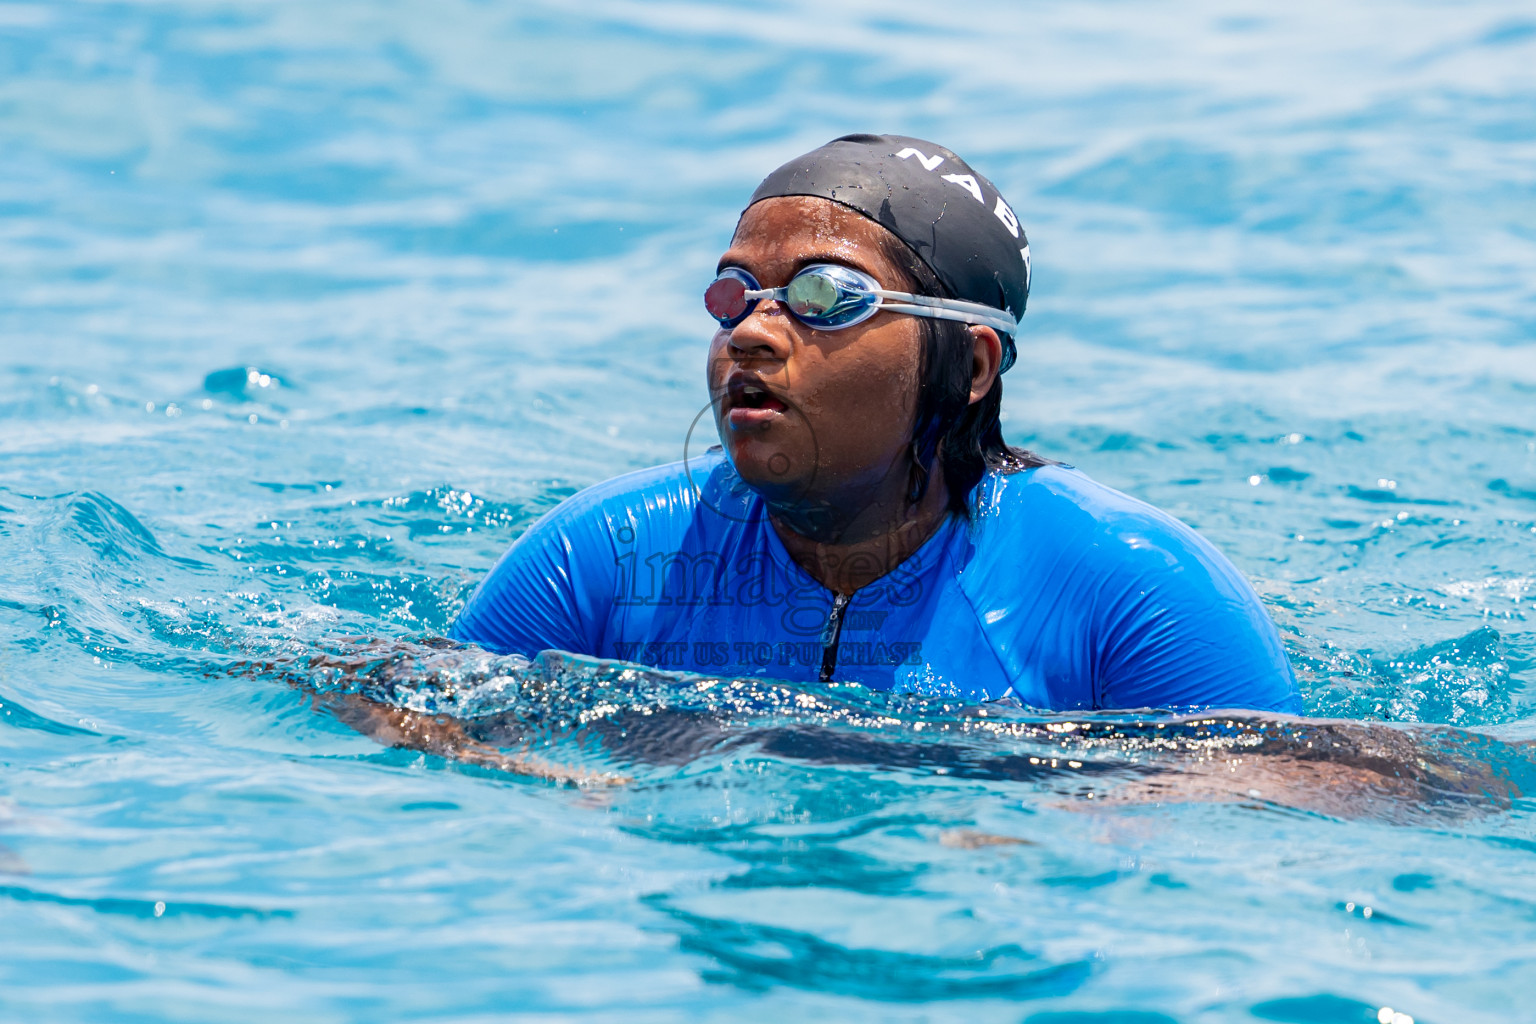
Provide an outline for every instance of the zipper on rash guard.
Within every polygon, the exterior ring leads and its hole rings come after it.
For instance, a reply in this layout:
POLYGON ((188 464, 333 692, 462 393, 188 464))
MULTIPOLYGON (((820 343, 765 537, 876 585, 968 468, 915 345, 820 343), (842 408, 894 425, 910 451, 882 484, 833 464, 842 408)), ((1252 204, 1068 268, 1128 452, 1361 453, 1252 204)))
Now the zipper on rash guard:
POLYGON ((823 655, 819 677, 821 682, 830 682, 836 667, 840 636, 845 610, 852 598, 841 593, 835 593, 833 603, 822 633, 823 655))

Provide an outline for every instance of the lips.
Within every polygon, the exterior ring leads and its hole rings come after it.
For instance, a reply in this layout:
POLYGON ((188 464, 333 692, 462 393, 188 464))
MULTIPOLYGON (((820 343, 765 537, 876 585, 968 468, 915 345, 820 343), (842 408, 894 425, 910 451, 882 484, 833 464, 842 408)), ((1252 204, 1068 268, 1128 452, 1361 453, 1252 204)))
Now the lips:
POLYGON ((757 376, 750 374, 734 374, 727 380, 727 392, 723 404, 726 419, 733 429, 762 429, 784 415, 788 407, 757 376))

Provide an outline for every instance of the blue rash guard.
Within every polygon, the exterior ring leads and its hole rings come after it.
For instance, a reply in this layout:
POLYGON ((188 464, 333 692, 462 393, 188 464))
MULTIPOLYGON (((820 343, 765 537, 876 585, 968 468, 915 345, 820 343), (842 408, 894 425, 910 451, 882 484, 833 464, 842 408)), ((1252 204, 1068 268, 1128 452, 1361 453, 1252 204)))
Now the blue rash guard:
POLYGON ((871 687, 990 700, 1009 698, 1042 709, 1237 708, 1300 713, 1298 688, 1275 629, 1250 585, 1209 543, 1171 516, 1059 465, 1006 474, 989 471, 971 494, 971 521, 952 516, 900 567, 846 599, 836 597, 793 562, 769 520, 765 506, 717 449, 701 459, 630 473, 583 491, 544 516, 501 558, 456 621, 450 635, 501 654, 552 649, 718 676, 765 676, 793 681, 855 681, 871 687))

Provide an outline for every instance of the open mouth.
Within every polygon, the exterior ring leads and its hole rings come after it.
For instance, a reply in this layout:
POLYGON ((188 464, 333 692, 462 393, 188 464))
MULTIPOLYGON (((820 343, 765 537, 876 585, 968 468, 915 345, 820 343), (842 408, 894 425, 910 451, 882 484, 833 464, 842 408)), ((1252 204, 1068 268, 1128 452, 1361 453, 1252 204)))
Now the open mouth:
POLYGON ((757 423, 765 423, 775 416, 783 414, 789 407, 761 384, 745 378, 732 378, 728 383, 728 416, 732 423, 739 426, 757 423))

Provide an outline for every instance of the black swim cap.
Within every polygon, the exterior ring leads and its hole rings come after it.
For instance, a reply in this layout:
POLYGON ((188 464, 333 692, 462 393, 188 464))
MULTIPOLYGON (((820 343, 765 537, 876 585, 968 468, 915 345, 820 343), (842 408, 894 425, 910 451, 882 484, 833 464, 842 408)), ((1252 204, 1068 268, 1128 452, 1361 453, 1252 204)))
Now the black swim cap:
MULTIPOLYGON (((908 245, 956 297, 1007 311, 1016 321, 1025 311, 1030 281, 1028 240, 1014 213, 993 184, 948 149, 920 139, 890 135, 845 135, 776 169, 757 187, 747 206, 778 196, 811 196, 833 200, 874 220, 908 245)), ((1013 338, 1004 334, 1003 371, 1013 364, 1016 354, 1013 338)))

